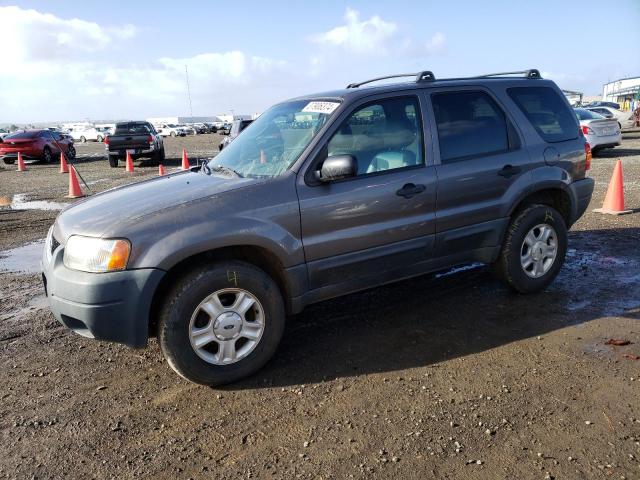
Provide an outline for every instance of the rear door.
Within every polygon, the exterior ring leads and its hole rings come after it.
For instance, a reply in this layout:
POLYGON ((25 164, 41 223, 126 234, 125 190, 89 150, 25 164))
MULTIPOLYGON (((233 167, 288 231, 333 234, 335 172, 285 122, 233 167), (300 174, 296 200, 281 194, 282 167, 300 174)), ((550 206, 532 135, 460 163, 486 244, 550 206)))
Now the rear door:
POLYGON ((502 214, 506 193, 515 183, 524 181, 531 166, 528 153, 522 146, 521 136, 509 114, 490 91, 481 87, 435 88, 429 92, 432 120, 435 125, 435 148, 436 170, 438 179, 436 256, 460 255, 471 250, 493 247, 500 243, 500 234, 506 223, 502 214))
POLYGON ((425 141, 420 96, 403 94, 362 100, 338 119, 334 128, 328 132, 320 147, 321 154, 307 167, 306 175, 300 174, 297 186, 300 205, 302 234, 311 290, 345 284, 345 291, 376 284, 396 276, 407 276, 408 268, 412 268, 431 257, 435 228, 435 171, 425 163, 425 141), (358 174, 354 177, 331 183, 314 182, 312 173, 327 156, 345 154, 354 156, 358 164, 358 174))

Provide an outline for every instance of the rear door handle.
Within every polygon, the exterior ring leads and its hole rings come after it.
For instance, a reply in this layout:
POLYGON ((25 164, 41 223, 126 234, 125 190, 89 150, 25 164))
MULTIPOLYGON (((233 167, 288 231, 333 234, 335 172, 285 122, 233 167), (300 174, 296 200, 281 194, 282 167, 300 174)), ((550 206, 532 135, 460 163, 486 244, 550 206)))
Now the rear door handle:
POLYGON ((505 165, 498 173, 498 175, 503 176, 501 177, 509 178, 520 173, 521 172, 521 168, 516 166, 515 167, 511 165, 505 165))
POLYGON ((426 189, 425 185, 420 184, 406 183, 401 189, 397 190, 396 194, 405 198, 410 198, 416 195, 422 193, 426 189))

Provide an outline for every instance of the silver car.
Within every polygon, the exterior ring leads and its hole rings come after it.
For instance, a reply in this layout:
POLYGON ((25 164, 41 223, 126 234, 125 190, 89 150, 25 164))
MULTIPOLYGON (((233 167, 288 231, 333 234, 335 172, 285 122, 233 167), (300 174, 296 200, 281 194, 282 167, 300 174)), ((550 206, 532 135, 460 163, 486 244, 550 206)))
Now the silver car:
POLYGON ((581 130, 591 147, 592 151, 599 150, 605 148, 611 148, 622 144, 622 140, 621 131, 617 119, 609 119, 593 111, 582 108, 575 108, 574 110, 579 121, 581 130))

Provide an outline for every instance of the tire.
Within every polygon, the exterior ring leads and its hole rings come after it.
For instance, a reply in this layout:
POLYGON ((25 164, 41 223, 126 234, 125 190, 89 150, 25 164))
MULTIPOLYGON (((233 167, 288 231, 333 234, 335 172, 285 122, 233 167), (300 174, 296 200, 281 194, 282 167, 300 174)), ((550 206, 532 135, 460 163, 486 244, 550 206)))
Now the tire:
POLYGON ((69 145, 66 155, 68 159, 73 160, 76 158, 76 151, 73 145, 69 145))
POLYGON ((163 147, 161 150, 155 153, 153 159, 154 163, 158 164, 162 163, 165 159, 165 151, 163 147))
POLYGON ((103 137, 99 135, 98 137, 97 135, 96 141, 100 143, 104 142, 103 141, 103 137))
POLYGON ((52 159, 52 153, 49 147, 45 146, 43 150, 43 159, 44 163, 49 164, 51 163, 52 159))
POLYGON ((82 143, 86 143, 86 138, 83 136, 80 137, 80 142, 82 143))
POLYGON ((237 261, 228 261, 201 267, 182 277, 168 294, 160 314, 158 336, 162 351, 172 369, 185 379, 198 384, 214 386, 227 384, 249 376, 264 366, 276 350, 284 331, 285 311, 282 296, 276 284, 266 273, 250 264, 237 261), (232 303, 237 302, 244 304, 236 294, 224 292, 242 290, 245 300, 254 301, 245 313, 234 313, 232 303), (192 331, 199 328, 213 338, 197 350, 192 344, 193 338, 192 331), (215 307, 212 313, 206 315, 200 307, 205 300, 218 295, 221 300, 217 305, 225 305, 224 296, 228 296, 226 306, 215 307), (242 336, 246 326, 261 327, 261 336, 253 343, 242 336), (232 349, 241 358, 225 362, 226 356, 220 361, 220 349, 223 344, 232 349), (218 335, 230 335, 232 339, 222 341, 218 335), (242 349, 248 345, 248 353, 241 357, 242 349), (254 321, 249 321, 250 311, 254 321), (247 341, 238 346, 241 339, 247 341), (221 325, 224 321, 235 322, 221 325), (219 333, 213 333, 217 327, 219 333))
POLYGON ((170 134, 171 137, 176 137, 176 133, 175 131, 171 131, 170 134))
POLYGON ((500 254, 493 266, 495 271, 511 288, 521 293, 528 293, 539 292, 549 285, 557 275, 563 264, 567 248, 567 228, 564 220, 557 210, 549 206, 543 205, 532 205, 516 213, 512 219, 505 236, 500 254), (551 231, 548 240, 544 241, 544 232, 551 231), (555 242, 555 256, 550 257, 555 242), (524 268, 529 258, 532 264, 524 268))
POLYGON ((112 168, 117 168, 118 166, 119 160, 117 156, 109 155, 108 158, 109 162, 109 166, 112 168))

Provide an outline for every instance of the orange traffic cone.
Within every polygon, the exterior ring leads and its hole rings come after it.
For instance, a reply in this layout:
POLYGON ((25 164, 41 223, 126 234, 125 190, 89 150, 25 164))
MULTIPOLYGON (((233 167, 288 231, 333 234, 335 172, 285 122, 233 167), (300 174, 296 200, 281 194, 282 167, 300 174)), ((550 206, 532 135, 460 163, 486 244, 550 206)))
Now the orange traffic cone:
POLYGON ((182 170, 189 170, 190 168, 189 159, 188 161, 187 153, 185 149, 183 149, 182 156, 182 170))
POLYGON ((161 176, 165 175, 165 170, 163 165, 161 164, 159 164, 159 168, 158 175, 161 176))
POLYGON ((131 156, 129 152, 127 152, 126 155, 126 172, 132 173, 134 172, 134 168, 133 163, 131 156))
POLYGON ((82 191, 76 176, 75 166, 71 166, 69 170, 69 193, 66 198, 79 198, 85 196, 82 191))
POLYGON ((60 172, 58 173, 68 173, 69 171, 67 163, 63 152, 61 152, 60 155, 60 172))
POLYGON ((623 180, 622 163, 619 158, 614 169, 613 173, 605 198, 602 208, 593 210, 595 212, 616 215, 620 215, 633 212, 630 210, 625 210, 624 199, 624 191, 623 180))
POLYGON ((27 169, 21 154, 22 153, 18 152, 17 165, 17 171, 26 171, 27 169))

